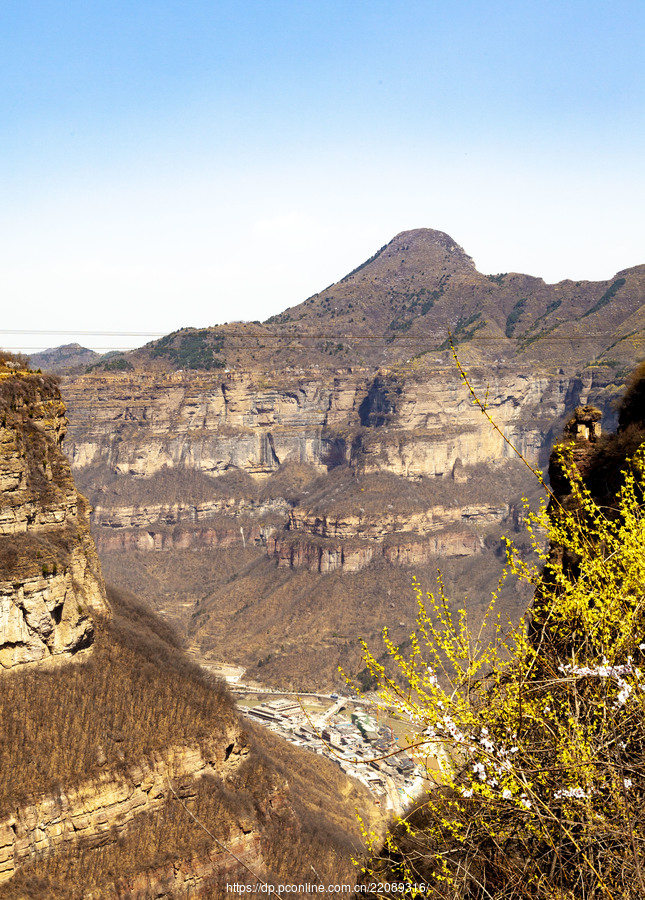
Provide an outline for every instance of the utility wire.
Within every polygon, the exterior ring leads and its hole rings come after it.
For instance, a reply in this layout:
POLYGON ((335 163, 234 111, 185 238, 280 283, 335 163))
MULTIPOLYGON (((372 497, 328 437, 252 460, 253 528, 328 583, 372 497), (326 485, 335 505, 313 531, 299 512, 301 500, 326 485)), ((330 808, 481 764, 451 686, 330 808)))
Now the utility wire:
MULTIPOLYGON (((276 330, 270 326, 268 331, 259 333, 242 328, 229 328, 225 326, 211 326, 197 331, 206 331, 216 341, 221 338, 224 343, 220 349, 227 351, 260 350, 286 350, 311 349, 311 342, 322 341, 335 343, 372 345, 393 344, 392 349, 422 347, 439 352, 447 348, 442 346, 446 333, 442 330, 423 335, 353 333, 348 332, 276 330)), ((600 331, 593 333, 564 333, 539 336, 472 335, 466 338, 466 342, 472 345, 503 345, 559 344, 601 342, 606 339, 612 339, 612 347, 623 342, 639 346, 645 341, 645 333, 636 333, 618 336, 613 331, 600 331)), ((79 336, 101 338, 115 337, 120 338, 137 337, 149 339, 144 343, 149 343, 157 338, 167 337, 168 333, 157 332, 73 331, 33 329, 0 329, 0 341, 3 335, 52 336, 79 336)), ((40 343, 30 345, 1 344, 0 349, 31 354, 57 349, 40 343)), ((102 344, 87 348, 99 353, 108 352, 124 353, 142 349, 142 345, 125 345, 102 344)), ((353 350, 350 345, 340 349, 353 350)), ((460 335, 454 334, 458 342, 460 335)))
MULTIPOLYGON (((265 341, 270 338, 281 340, 301 340, 308 339, 381 341, 386 340, 401 342, 413 342, 433 340, 445 333, 443 331, 436 335, 405 336, 372 334, 353 334, 346 332, 284 332, 280 333, 270 332, 265 334, 245 333, 240 331, 230 332, 219 331, 212 334, 216 338, 243 338, 248 341, 253 340, 265 341)), ((615 332, 606 332, 586 333, 582 334, 572 333, 565 335, 551 335, 540 338, 536 337, 535 341, 552 341, 565 340, 588 341, 601 339, 605 337, 615 337, 615 332)), ((468 338, 468 342, 524 342, 528 339, 521 337, 491 336, 474 336, 468 338)), ((640 339, 642 335, 630 334, 619 338, 617 340, 640 339)), ((98 333, 92 332, 87 334, 99 337, 110 337, 111 333, 98 333)), ((128 337, 126 333, 119 333, 113 336, 128 337)), ((0 335, 15 332, 6 332, 0 329, 0 335)), ((62 336, 75 333, 69 332, 61 332, 62 336)), ((42 334, 39 332, 23 332, 27 334, 42 334)), ((44 332, 44 334, 54 334, 54 332, 44 332)), ((168 336, 163 333, 162 337, 168 336)))
POLYGON ((104 331, 100 330, 92 331, 64 330, 48 329, 0 329, 0 334, 11 334, 44 335, 53 334, 60 335, 123 336, 143 337, 147 336, 160 337, 164 336, 167 332, 158 332, 148 331, 144 332, 124 331, 104 331))
POLYGON ((265 881, 255 872, 238 856, 217 838, 191 811, 175 790, 170 782, 170 778, 166 775, 168 786, 170 790, 189 815, 197 824, 201 828, 212 838, 219 847, 235 859, 239 863, 261 884, 267 886, 267 882, 265 881))
MULTIPOLYGON (((246 341, 253 340, 297 340, 314 339, 368 341, 414 342, 431 340, 448 333, 446 329, 438 329, 427 335, 398 335, 393 331, 387 335, 358 333, 322 331, 284 330, 280 331, 270 330, 263 333, 252 332, 241 329, 226 329, 226 326, 210 326, 203 328, 188 329, 192 331, 207 331, 215 338, 242 338, 246 341)), ((616 337, 615 331, 608 331, 544 335, 508 337, 501 334, 497 336, 487 335, 469 337, 467 342, 519 342, 532 341, 583 340, 587 341, 596 340, 606 337, 616 337)), ((182 330, 178 332, 119 332, 97 331, 13 330, 0 328, 0 335, 45 335, 111 337, 166 337, 170 335, 180 337, 182 330)), ((618 340, 641 339, 639 334, 631 333, 618 338, 618 340)))

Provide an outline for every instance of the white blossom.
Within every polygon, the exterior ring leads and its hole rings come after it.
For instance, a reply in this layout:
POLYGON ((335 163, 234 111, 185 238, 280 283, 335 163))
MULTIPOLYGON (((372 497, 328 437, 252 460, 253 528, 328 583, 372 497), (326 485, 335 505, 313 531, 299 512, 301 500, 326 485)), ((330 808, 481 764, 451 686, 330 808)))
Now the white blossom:
POLYGON ((465 735, 459 730, 450 716, 444 714, 443 723, 445 728, 456 743, 464 744, 466 741, 465 735))
POLYGON ((575 788, 559 790, 555 792, 554 797, 556 799, 566 798, 585 799, 589 796, 581 787, 573 787, 575 788))
MULTIPOLYGON (((573 675, 581 677, 592 677, 609 678, 614 679, 620 689, 614 704, 615 708, 624 706, 632 692, 632 688, 621 676, 635 674, 640 678, 640 672, 634 669, 631 656, 629 656, 626 664, 614 666, 609 665, 605 656, 601 665, 593 666, 580 666, 573 664, 558 666, 559 671, 566 675, 573 675)), ((645 649, 645 643, 640 647, 645 649)))
POLYGON ((618 707, 624 706, 632 690, 631 686, 621 679, 619 679, 619 685, 621 689, 618 694, 614 705, 618 707))

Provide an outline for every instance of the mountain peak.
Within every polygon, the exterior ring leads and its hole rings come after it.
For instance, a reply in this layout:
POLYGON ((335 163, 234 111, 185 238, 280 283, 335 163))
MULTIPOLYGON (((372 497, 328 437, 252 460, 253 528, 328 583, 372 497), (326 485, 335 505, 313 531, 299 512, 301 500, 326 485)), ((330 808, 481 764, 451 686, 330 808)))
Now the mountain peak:
POLYGON ((458 273, 477 273, 474 261, 448 234, 434 229, 421 228, 402 232, 398 234, 371 257, 343 278, 339 284, 349 282, 368 282, 394 276, 398 280, 404 275, 424 278, 431 281, 458 273))
POLYGON ((441 267, 445 266, 446 260, 450 259, 454 271, 466 269, 476 270, 475 264, 471 257, 446 233, 438 230, 427 228, 420 228, 404 231, 396 235, 384 249, 393 252, 405 252, 415 256, 420 253, 428 263, 441 264, 441 267))
POLYGON ((89 365, 98 361, 101 355, 75 342, 46 350, 30 355, 30 363, 32 368, 41 368, 45 371, 60 373, 83 369, 89 365))

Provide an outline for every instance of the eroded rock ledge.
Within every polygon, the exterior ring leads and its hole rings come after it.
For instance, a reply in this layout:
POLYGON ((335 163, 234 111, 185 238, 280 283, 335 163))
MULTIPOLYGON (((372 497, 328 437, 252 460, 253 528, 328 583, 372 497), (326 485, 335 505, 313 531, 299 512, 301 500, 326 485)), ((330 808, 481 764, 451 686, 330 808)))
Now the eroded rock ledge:
MULTIPOLYGON (((23 862, 36 858, 43 860, 52 855, 78 846, 97 847, 117 840, 138 815, 158 810, 176 797, 175 790, 184 802, 192 800, 196 780, 208 776, 225 779, 231 775, 248 753, 248 748, 232 734, 226 747, 214 747, 211 753, 205 753, 198 747, 173 748, 121 773, 107 772, 97 778, 17 808, 13 814, 0 822, 0 883, 10 879, 23 862)), ((257 865, 261 862, 258 830, 255 822, 242 816, 231 828, 230 838, 237 848, 237 855, 244 854, 257 865)), ((220 871, 227 861, 218 858, 227 854, 222 850, 209 861, 213 871, 220 871)), ((210 868, 202 862, 201 869, 210 868)))
POLYGON ((89 515, 86 501, 76 490, 68 463, 60 448, 68 426, 64 408, 55 379, 30 372, 0 372, 0 612, 0 668, 8 669, 20 664, 42 661, 49 657, 68 657, 92 644, 94 629, 93 616, 109 614, 97 554, 89 532, 89 515))

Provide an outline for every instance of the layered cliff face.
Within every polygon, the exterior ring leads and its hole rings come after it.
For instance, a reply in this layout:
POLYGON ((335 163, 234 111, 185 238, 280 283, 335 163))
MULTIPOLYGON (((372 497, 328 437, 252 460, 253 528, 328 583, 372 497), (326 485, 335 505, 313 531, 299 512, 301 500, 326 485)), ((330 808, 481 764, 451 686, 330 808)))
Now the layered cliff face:
POLYGON ((75 488, 68 462, 60 449, 68 424, 58 388, 52 379, 25 371, 5 369, 0 371, 0 668, 9 668, 21 664, 71 656, 93 643, 94 617, 109 614, 97 555, 90 535, 87 503, 75 488))
MULTIPOLYGON (((239 747, 239 734, 232 729, 223 735, 223 745, 213 746, 205 757, 197 746, 170 748, 156 758, 142 760, 141 764, 123 772, 105 772, 94 778, 20 806, 0 823, 0 883, 10 880, 27 863, 35 857, 41 862, 57 855, 72 852, 81 847, 86 851, 105 843, 106 833, 112 830, 111 840, 123 840, 138 816, 156 814, 173 799, 173 782, 184 783, 184 801, 197 793, 198 780, 205 777, 230 779, 235 768, 248 753, 248 747, 239 747), (224 762, 224 746, 233 748, 224 762)), ((239 835, 235 835, 235 843, 238 853, 243 853, 248 864, 262 864, 260 838, 256 822, 251 820, 238 825, 239 835)), ((230 858, 224 861, 224 870, 236 867, 230 858)))
MULTIPOLYGON (((270 475, 286 462, 323 466, 344 461, 363 471, 384 471, 410 478, 451 474, 456 462, 465 460, 471 465, 511 456, 503 440, 472 406, 454 367, 382 373, 359 368, 337 371, 299 370, 270 375, 250 371, 210 377, 200 373, 109 375, 90 375, 64 380, 64 390, 72 415, 72 433, 66 449, 76 471, 103 464, 114 474, 149 477, 165 468, 186 468, 217 476, 235 468, 253 475, 270 475)), ((584 390, 575 373, 550 375, 509 368, 476 372, 476 383, 487 396, 489 409, 499 428, 535 461, 544 445, 544 431, 564 412, 567 395, 584 390)))
MULTIPOLYGON (((259 676, 294 685, 336 684, 338 663, 347 656, 357 665, 356 640, 367 626, 372 634, 387 620, 404 636, 415 618, 409 583, 413 572, 434 581, 436 568, 450 558, 460 565, 459 590, 473 583, 472 567, 492 571, 501 531, 515 528, 520 497, 531 483, 502 437, 472 405, 455 369, 431 372, 307 371, 282 373, 281 379, 255 373, 90 375, 63 381, 72 422, 69 451, 78 479, 92 499, 94 535, 109 577, 131 590, 140 591, 180 626, 191 646, 225 661, 254 667, 271 655, 259 676), (324 577, 335 574, 343 580, 363 573, 342 588, 345 616, 330 628, 311 614, 311 606, 323 610, 337 601, 324 577), (249 621, 249 610, 258 602, 271 626, 249 621), (314 647, 321 651, 314 666, 303 672, 303 660, 314 647), (385 612, 373 594, 381 589, 388 595, 385 612), (276 596, 283 596, 284 606, 275 609, 276 596)), ((500 368, 487 388, 484 371, 476 374, 497 424, 534 464, 538 462, 551 425, 585 389, 575 374, 549 376, 500 368)))

